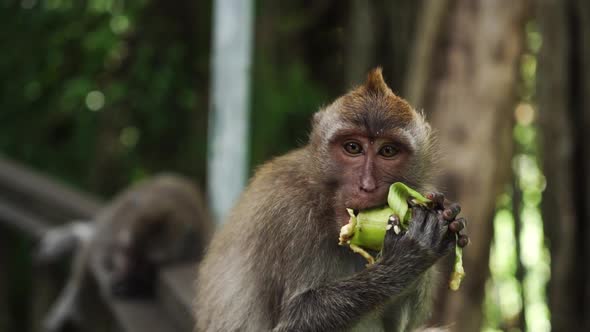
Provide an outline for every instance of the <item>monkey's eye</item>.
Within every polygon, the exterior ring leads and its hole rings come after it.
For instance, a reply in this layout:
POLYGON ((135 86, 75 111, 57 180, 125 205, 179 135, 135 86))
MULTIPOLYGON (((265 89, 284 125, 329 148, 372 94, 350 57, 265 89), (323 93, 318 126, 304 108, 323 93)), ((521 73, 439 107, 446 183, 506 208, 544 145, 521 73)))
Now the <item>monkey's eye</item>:
POLYGON ((391 158, 398 154, 399 150, 395 147, 392 145, 384 145, 379 151, 379 155, 380 155, 386 158, 391 158))
POLYGON ((356 142, 346 142, 343 147, 344 147, 344 150, 350 155, 358 155, 362 153, 364 151, 363 150, 360 144, 356 142))

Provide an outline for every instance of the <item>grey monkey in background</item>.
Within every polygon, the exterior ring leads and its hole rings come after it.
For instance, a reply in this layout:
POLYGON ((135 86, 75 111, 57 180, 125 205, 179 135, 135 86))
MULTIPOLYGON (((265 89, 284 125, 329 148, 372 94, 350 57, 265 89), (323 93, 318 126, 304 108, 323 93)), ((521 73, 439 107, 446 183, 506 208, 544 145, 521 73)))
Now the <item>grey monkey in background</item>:
POLYGON ((139 297, 152 295, 158 268, 166 264, 183 261, 198 261, 207 243, 214 226, 207 214, 202 193, 187 179, 176 175, 162 174, 134 185, 117 196, 90 221, 76 221, 48 231, 42 239, 39 250, 39 261, 44 262, 53 261, 74 248, 78 248, 74 255, 70 275, 65 287, 54 305, 43 321, 43 329, 48 332, 56 332, 62 329, 66 323, 76 319, 81 291, 92 267, 96 277, 109 287, 100 291, 119 297, 139 297))

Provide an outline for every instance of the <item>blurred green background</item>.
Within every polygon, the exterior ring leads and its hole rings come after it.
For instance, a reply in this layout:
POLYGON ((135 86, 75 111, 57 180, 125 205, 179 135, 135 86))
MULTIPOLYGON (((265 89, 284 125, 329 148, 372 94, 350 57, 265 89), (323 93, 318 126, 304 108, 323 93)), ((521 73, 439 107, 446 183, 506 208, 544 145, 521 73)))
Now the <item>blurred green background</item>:
MULTIPOLYGON (((306 142, 311 113, 362 81, 367 69, 380 65, 391 89, 425 111, 451 150, 447 153, 470 172, 451 170, 452 182, 439 181, 452 197, 472 208, 470 230, 474 244, 466 256, 467 284, 460 295, 442 296, 433 319, 438 323, 459 318, 470 322, 451 326, 455 331, 569 331, 572 326, 590 327, 590 296, 590 270, 584 269, 572 279, 576 267, 588 263, 590 250, 583 244, 590 207, 589 156, 583 133, 589 124, 590 66, 590 8, 583 0, 499 2, 495 5, 481 1, 288 1, 256 0, 255 5, 249 142, 234 142, 249 149, 250 173, 259 164, 306 142), (572 260, 559 268, 551 258, 557 255, 572 260), (484 166, 474 161, 479 159, 495 161, 484 166), (573 198, 572 206, 560 204, 573 198)), ((207 184, 207 146, 211 71, 212 1, 120 0, 0 0, 0 153, 66 183, 106 199, 133 182, 166 169, 189 175, 205 189, 207 184)), ((27 331, 30 317, 31 241, 23 236, 4 237, 4 246, 13 248, 8 263, 0 261, 0 271, 5 274, 0 317, 0 330, 27 331)))

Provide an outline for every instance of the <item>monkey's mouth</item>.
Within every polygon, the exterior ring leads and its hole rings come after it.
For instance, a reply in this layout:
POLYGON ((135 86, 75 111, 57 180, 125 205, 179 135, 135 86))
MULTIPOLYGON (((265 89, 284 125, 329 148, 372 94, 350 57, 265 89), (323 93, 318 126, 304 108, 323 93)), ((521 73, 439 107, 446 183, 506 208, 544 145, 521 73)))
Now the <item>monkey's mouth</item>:
POLYGON ((336 213, 338 222, 341 226, 349 223, 350 219, 347 209, 352 209, 356 216, 361 211, 367 210, 375 208, 383 208, 387 204, 386 200, 382 201, 366 201, 352 200, 348 202, 347 201, 346 205, 338 209, 336 213))
POLYGON ((385 203, 370 205, 366 205, 356 206, 350 207, 357 215, 359 211, 374 209, 378 208, 382 208, 386 206, 386 202, 383 202, 385 203))
POLYGON ((369 193, 355 190, 351 194, 339 199, 340 203, 335 211, 339 224, 344 225, 349 222, 350 217, 346 209, 351 209, 357 212, 375 208, 383 208, 387 203, 387 190, 379 190, 376 192, 369 193))
POLYGON ((371 195, 360 193, 355 197, 349 200, 346 207, 355 210, 365 210, 375 208, 381 208, 387 204, 387 199, 386 195, 371 195))

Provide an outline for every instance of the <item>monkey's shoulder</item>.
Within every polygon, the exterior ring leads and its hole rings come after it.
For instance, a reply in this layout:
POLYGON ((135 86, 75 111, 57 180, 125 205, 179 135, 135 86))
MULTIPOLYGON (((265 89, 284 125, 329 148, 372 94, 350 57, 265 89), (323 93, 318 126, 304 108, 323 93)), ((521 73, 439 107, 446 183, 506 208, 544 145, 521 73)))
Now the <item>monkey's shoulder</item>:
POLYGON ((309 172, 309 167, 311 166, 310 159, 310 153, 307 147, 303 147, 274 158, 264 163, 258 167, 253 178, 256 179, 260 177, 271 176, 278 177, 286 175, 291 176, 302 176, 309 172))
POLYGON ((312 187, 319 185, 312 174, 315 174, 308 149, 303 147, 269 161, 258 167, 247 188, 246 193, 254 193, 258 195, 265 196, 272 195, 275 201, 284 198, 290 201, 294 198, 301 201, 310 200, 318 191, 312 187))
POLYGON ((226 232, 235 232, 233 229, 239 229, 241 234, 240 239, 248 239, 248 242, 277 242, 282 243, 286 241, 269 241, 268 238, 284 236, 287 241, 292 235, 293 229, 301 233, 312 233, 317 232, 317 227, 323 227, 322 223, 313 221, 319 219, 325 220, 324 216, 329 209, 328 196, 323 194, 319 184, 314 179, 309 168, 309 157, 307 148, 301 148, 270 161, 259 167, 246 189, 231 212, 224 228, 226 232))

